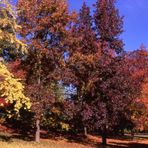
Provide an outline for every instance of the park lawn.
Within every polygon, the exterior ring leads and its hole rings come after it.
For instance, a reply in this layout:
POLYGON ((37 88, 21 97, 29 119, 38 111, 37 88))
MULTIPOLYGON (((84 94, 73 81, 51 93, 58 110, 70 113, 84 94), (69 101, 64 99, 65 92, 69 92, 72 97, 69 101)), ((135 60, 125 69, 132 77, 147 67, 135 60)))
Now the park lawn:
MULTIPOLYGON (((22 140, 18 137, 19 138, 13 138, 11 134, 5 133, 0 133, 0 148, 93 148, 97 147, 102 148, 101 143, 101 137, 96 136, 92 136, 90 135, 83 141, 77 141, 73 140, 69 141, 69 140, 64 138, 54 139, 41 139, 41 141, 40 143, 36 143, 32 141, 28 141, 22 140), (98 143, 99 145, 99 146, 97 145, 98 143)), ((109 139, 107 140, 108 144, 107 148, 117 147, 121 148, 119 147, 125 148, 123 147, 140 148, 147 148, 148 146, 148 139, 136 139, 133 141, 132 141, 129 139, 109 139)))
POLYGON ((13 134, 5 133, 0 133, 0 148, 92 148, 95 146, 91 146, 88 144, 81 142, 70 141, 67 139, 62 138, 58 139, 41 139, 41 141, 42 142, 38 143, 31 141, 27 141, 19 139, 19 137, 15 138, 13 138, 14 135, 13 134))
POLYGON ((88 148, 93 146, 88 146, 88 145, 86 146, 82 144, 76 143, 72 143, 64 141, 54 141, 56 140, 41 141, 40 143, 30 142, 25 141, 16 139, 13 139, 13 141, 0 141, 0 147, 3 148, 88 148))
POLYGON ((38 144, 38 143, 31 142, 27 142, 19 140, 15 140, 17 141, 9 142, 2 142, 1 140, 0 145, 0 147, 3 148, 86 148, 89 146, 85 146, 80 144, 73 143, 75 144, 71 143, 62 142, 52 141, 46 142, 42 142, 38 144))

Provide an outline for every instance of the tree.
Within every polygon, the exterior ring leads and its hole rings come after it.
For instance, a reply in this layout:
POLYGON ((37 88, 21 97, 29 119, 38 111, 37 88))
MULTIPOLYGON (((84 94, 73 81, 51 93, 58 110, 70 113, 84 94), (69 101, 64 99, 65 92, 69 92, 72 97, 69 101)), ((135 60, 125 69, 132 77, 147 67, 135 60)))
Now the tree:
POLYGON ((95 33, 92 28, 92 18, 90 14, 90 8, 84 3, 78 15, 78 17, 71 30, 71 35, 73 39, 73 42, 69 49, 68 53, 68 57, 66 60, 66 67, 65 71, 63 75, 63 81, 64 81, 66 85, 72 86, 73 91, 73 95, 70 97, 75 101, 71 104, 77 108, 71 107, 75 110, 71 112, 75 113, 73 114, 68 114, 74 116, 69 118, 73 119, 71 120, 71 124, 73 124, 73 128, 79 130, 77 131, 82 131, 83 128, 84 130, 85 125, 86 124, 82 122, 82 117, 81 112, 83 109, 83 103, 84 99, 87 99, 84 97, 89 97, 87 93, 88 90, 90 86, 92 76, 91 74, 95 64, 95 59, 99 58, 100 54, 100 53, 98 49, 98 45, 96 41, 96 38, 95 33), (73 90, 75 89, 76 91, 73 90))
POLYGON ((148 56, 146 47, 142 46, 137 50, 129 53, 129 61, 130 59, 133 63, 132 62, 133 67, 131 68, 133 75, 133 77, 137 79, 138 78, 142 80, 142 84, 140 88, 140 95, 136 98, 134 99, 132 104, 131 105, 131 109, 133 113, 132 117, 132 121, 135 125, 135 129, 137 130, 141 130, 141 131, 145 129, 146 127, 147 120, 148 116, 147 109, 147 80, 148 72, 147 74, 148 60, 148 56))
POLYGON ((109 48, 111 52, 117 51, 115 52, 120 53, 123 49, 123 45, 124 45, 121 39, 119 39, 120 34, 123 32, 123 17, 121 17, 118 10, 115 6, 115 0, 97 0, 96 4, 95 5, 96 10, 95 11, 94 15, 95 23, 95 28, 97 35, 99 41, 101 42, 103 50, 108 50, 109 48), (105 46, 108 48, 103 48, 103 46, 105 46))
MULTIPOLYGON (((11 103, 9 104, 14 104, 14 110, 17 114, 21 108, 24 108, 29 109, 30 107, 30 99, 24 95, 24 86, 19 82, 20 80, 14 77, 13 74, 10 73, 7 68, 3 63, 0 63, 0 77, 2 78, 0 82, 0 96, 4 98, 6 102, 11 103)), ((12 115, 10 111, 10 116, 12 115)), ((3 105, 2 103, 1 105, 3 105)), ((13 111, 12 112, 13 114, 13 111)))
POLYGON ((19 113, 19 110, 22 108, 30 109, 30 99, 24 95, 24 87, 20 80, 15 77, 14 76, 13 74, 9 72, 8 68, 6 67, 7 65, 4 60, 8 60, 13 55, 13 58, 17 57, 18 54, 22 54, 26 52, 27 52, 25 44, 24 44, 19 40, 17 39, 16 35, 16 31, 19 26, 16 22, 16 15, 14 10, 9 2, 10 1, 5 0, 0 2, 0 53, 0 78, 0 96, 8 103, 12 104, 12 105, 14 108, 14 110, 9 110, 9 116, 12 116, 14 112, 15 113, 19 113))
POLYGON ((68 11, 67 4, 65 0, 44 0, 40 1, 36 0, 26 0, 28 1, 19 0, 18 3, 19 14, 18 21, 21 26, 22 26, 21 35, 28 45, 29 51, 28 55, 22 63, 26 70, 26 84, 28 88, 29 88, 27 92, 31 98, 32 102, 33 112, 35 113, 37 130, 36 131, 36 136, 35 138, 38 143, 39 141, 40 125, 40 121, 44 110, 46 105, 51 105, 55 99, 55 95, 52 87, 60 80, 60 72, 61 67, 64 63, 64 54, 67 48, 68 38, 69 35, 68 26, 72 18, 68 11))
POLYGON ((9 1, 10 0, 2 0, 0 3, 0 37, 0 56, 4 58, 4 59, 8 61, 16 59, 17 57, 22 55, 27 52, 26 47, 26 45, 17 38, 17 32, 21 27, 17 24, 16 19, 16 12, 15 7, 10 4, 9 1))
POLYGON ((74 41, 73 42, 72 46, 69 49, 68 54, 69 54, 67 59, 66 62, 67 69, 66 70, 67 73, 64 73, 65 77, 64 81, 71 85, 72 84, 77 90, 77 96, 78 100, 81 99, 81 93, 85 93, 85 91, 84 89, 88 86, 86 86, 89 80, 89 71, 91 71, 91 67, 93 67, 94 61, 94 59, 99 57, 100 55, 100 51, 99 53, 98 46, 99 46, 96 41, 95 33, 92 28, 92 18, 90 14, 90 8, 84 3, 80 11, 78 18, 76 22, 73 26, 71 32, 71 36, 72 36, 74 41), (73 76, 68 76, 70 74, 73 76))
POLYGON ((141 76, 134 78, 130 69, 134 66, 125 58, 127 57, 116 57, 114 58, 109 56, 105 56, 102 60, 99 60, 96 68, 94 69, 99 69, 97 73, 95 70, 93 71, 94 75, 91 87, 92 89, 91 93, 90 94, 90 99, 89 103, 85 102, 85 108, 82 113, 83 115, 83 120, 90 126, 101 133, 102 137, 103 144, 106 144, 106 140, 107 136, 111 132, 113 132, 114 126, 118 125, 121 120, 121 117, 124 117, 124 119, 129 120, 131 119, 132 113, 130 109, 130 105, 136 97, 138 97, 140 93, 141 89, 141 80, 142 82, 141 76))
MULTIPOLYGON (((105 128, 108 126, 111 130, 113 123, 117 123, 119 115, 115 114, 119 114, 119 110, 122 113, 124 107, 120 107, 116 104, 111 103, 111 99, 109 100, 110 97, 114 98, 113 92, 117 90, 118 94, 115 100, 117 102, 122 100, 121 93, 117 86, 121 83, 127 83, 125 78, 121 71, 120 67, 123 61, 114 56, 114 54, 106 52, 101 52, 106 50, 111 51, 110 46, 102 46, 102 42, 107 42, 107 40, 101 41, 103 40, 97 40, 95 34, 93 30, 92 19, 90 13, 89 7, 84 3, 80 11, 78 19, 76 24, 74 25, 72 35, 78 40, 75 40, 76 44, 72 48, 71 52, 69 52, 69 57, 67 61, 67 69, 68 67, 67 74, 71 76, 66 76, 69 83, 73 85, 76 90, 76 94, 72 95, 74 100, 72 104, 74 109, 73 113, 69 113, 76 122, 79 119, 78 125, 81 123, 82 127, 86 126, 91 131, 97 130, 101 131, 103 139, 103 143, 106 143, 106 132, 110 130, 105 128), (114 84, 120 78, 119 74, 124 78, 118 84, 114 84), (113 112, 114 120, 110 118, 110 112, 113 112), (117 87, 112 88, 113 84, 117 87)), ((126 96, 128 101, 129 103, 129 96, 126 96)), ((128 105, 124 103, 121 105, 125 106, 128 105)), ((127 66, 125 71, 127 73, 127 66)))

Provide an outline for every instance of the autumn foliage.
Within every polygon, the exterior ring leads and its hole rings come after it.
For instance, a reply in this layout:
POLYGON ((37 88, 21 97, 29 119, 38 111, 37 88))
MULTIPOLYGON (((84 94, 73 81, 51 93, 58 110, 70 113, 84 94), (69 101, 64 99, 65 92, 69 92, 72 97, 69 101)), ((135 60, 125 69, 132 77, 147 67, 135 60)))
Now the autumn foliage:
POLYGON ((147 108, 147 92, 148 88, 147 83, 148 75, 147 71, 148 61, 148 53, 146 47, 142 46, 138 50, 127 52, 124 48, 124 43, 120 37, 123 31, 123 17, 119 15, 119 10, 117 9, 115 0, 97 0, 93 14, 85 2, 78 13, 69 11, 66 0, 18 0, 16 8, 11 5, 8 1, 4 1, 0 6, 0 54, 1 58, 0 65, 0 98, 5 98, 0 100, 0 104, 10 103, 14 107, 8 111, 9 115, 20 112, 20 117, 14 120, 23 125, 28 124, 32 125, 25 131, 35 133, 35 139, 38 143, 40 139, 40 128, 44 128, 50 132, 55 131, 74 133, 96 133, 101 135, 103 144, 106 144, 106 138, 111 135, 119 134, 123 133, 124 129, 131 130, 147 130, 147 121, 148 117, 147 108))
MULTIPOLYGON (((4 63, 4 59, 6 61, 12 60, 13 58, 18 56, 18 54, 23 54, 26 50, 24 43, 17 39, 16 35, 16 31, 19 26, 16 22, 16 16, 14 12, 15 12, 10 3, 6 0, 0 2, 0 20, 1 18, 0 31, 1 35, 0 40, 0 49, 1 53, 0 68, 0 79, 1 77, 0 84, 0 95, 4 100, 5 103, 0 104, 0 106, 8 103, 13 104, 13 108, 16 113, 19 113, 19 110, 22 108, 30 109, 30 102, 29 98, 25 96, 24 91, 24 87, 20 81, 22 81, 14 77, 14 76, 9 70, 6 63, 4 63)), ((8 115, 10 116, 14 113, 11 113, 12 110, 7 111, 11 114, 8 115)))

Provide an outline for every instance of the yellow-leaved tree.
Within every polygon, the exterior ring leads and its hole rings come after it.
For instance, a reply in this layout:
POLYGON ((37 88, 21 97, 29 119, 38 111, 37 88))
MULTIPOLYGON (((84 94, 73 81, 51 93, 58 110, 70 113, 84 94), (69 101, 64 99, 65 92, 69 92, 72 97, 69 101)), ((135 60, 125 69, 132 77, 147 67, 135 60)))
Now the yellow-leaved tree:
MULTIPOLYGON (((28 109, 30 108, 30 99, 24 95, 24 87, 20 79, 15 78, 13 74, 8 70, 7 66, 7 62, 14 60, 19 57, 19 56, 24 54, 27 53, 26 45, 18 39, 17 32, 20 27, 21 26, 17 25, 16 16, 17 16, 16 12, 17 12, 13 6, 9 1, 10 0, 3 0, 1 1, 0 2, 0 98, 3 98, 5 101, 6 102, 10 104, 13 104, 15 113, 19 113, 19 111, 21 108, 28 109)), ((5 105, 1 102, 0 105, 1 106, 5 105)))
MULTIPOLYGON (((0 84, 0 96, 5 99, 5 101, 11 104, 15 103, 14 104, 14 110, 17 112, 19 112, 20 108, 22 108, 22 107, 26 109, 29 109, 30 107, 30 99, 24 95, 24 87, 20 81, 19 83, 19 79, 15 78, 14 79, 14 75, 10 73, 5 65, 1 62, 0 63, 0 79, 1 77, 0 84)), ((4 105, 2 104, 0 104, 0 105, 4 105)))
POLYGON ((16 18, 17 14, 17 10, 15 8, 9 1, 10 0, 4 0, 0 1, 0 56, 4 58, 4 59, 8 61, 13 60, 19 57, 25 53, 27 52, 26 47, 26 45, 18 39, 18 35, 17 33, 21 27, 21 26, 17 24, 16 18))

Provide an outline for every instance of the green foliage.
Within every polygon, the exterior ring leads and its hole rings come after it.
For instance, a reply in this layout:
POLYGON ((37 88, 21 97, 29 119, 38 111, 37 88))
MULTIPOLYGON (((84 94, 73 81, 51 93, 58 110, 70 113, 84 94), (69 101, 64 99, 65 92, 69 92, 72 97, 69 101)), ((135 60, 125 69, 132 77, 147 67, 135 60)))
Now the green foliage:
POLYGON ((69 123, 68 122, 68 118, 64 112, 65 108, 64 110, 65 106, 64 108, 64 99, 62 102, 62 100, 59 102, 54 103, 54 104, 50 109, 46 110, 42 119, 42 126, 47 128, 47 129, 61 132, 64 131, 69 131, 70 129, 71 128, 69 123))
POLYGON ((54 83, 51 85, 51 89, 54 91, 55 95, 56 102, 62 102, 65 98, 66 97, 65 94, 65 89, 63 84, 61 83, 63 82, 56 82, 58 83, 54 83))

